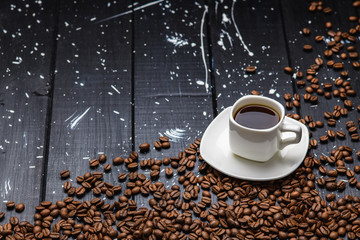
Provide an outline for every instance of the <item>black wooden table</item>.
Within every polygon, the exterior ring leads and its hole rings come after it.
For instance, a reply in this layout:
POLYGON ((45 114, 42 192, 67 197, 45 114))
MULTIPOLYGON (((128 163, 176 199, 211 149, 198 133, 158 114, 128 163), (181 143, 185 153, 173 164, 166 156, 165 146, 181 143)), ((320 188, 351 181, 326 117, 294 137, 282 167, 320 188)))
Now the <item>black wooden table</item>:
MULTIPOLYGON (((353 46, 358 50, 357 18, 350 22, 349 16, 358 16, 360 9, 352 6, 352 1, 326 1, 314 11, 309 11, 310 1, 269 0, 223 1, 170 1, 166 0, 148 1, 39 1, 15 1, 3 0, 0 4, 0 69, 1 73, 0 90, 0 151, 0 190, 1 198, 0 211, 5 211, 5 217, 0 224, 4 224, 12 216, 18 216, 22 220, 32 221, 35 207, 42 201, 55 201, 68 196, 63 190, 59 172, 66 169, 71 171, 71 181, 75 184, 77 176, 89 171, 89 161, 104 153, 110 160, 117 156, 126 157, 142 143, 147 142, 151 144, 160 136, 168 136, 172 145, 169 150, 156 151, 153 147, 148 155, 140 154, 141 159, 150 158, 160 159, 176 155, 202 135, 207 126, 222 110, 231 105, 243 95, 259 93, 277 100, 285 105, 284 93, 299 94, 301 98, 299 107, 287 108, 287 112, 293 116, 325 122, 323 127, 311 129, 313 140, 317 140, 318 145, 311 148, 310 153, 319 159, 321 155, 330 156, 331 151, 342 145, 349 146, 353 151, 354 162, 345 164, 351 171, 358 162, 356 153, 359 149, 357 140, 352 140, 344 123, 351 120, 358 126, 359 113, 356 109, 360 102, 357 96, 332 96, 328 99, 321 94, 313 93, 319 99, 312 102, 303 99, 307 86, 311 86, 311 76, 318 78, 318 86, 323 89, 325 83, 332 83, 332 90, 342 88, 335 85, 335 80, 340 77, 349 83, 355 91, 360 91, 358 70, 351 65, 358 61, 358 57, 341 59, 339 53, 348 53, 346 47, 353 46), (345 37, 340 41, 345 46, 329 58, 324 57, 324 51, 332 40, 330 30, 351 33, 353 28, 355 39, 345 37), (348 107, 348 114, 335 119, 336 127, 328 126, 323 112, 333 112, 335 104, 344 108, 345 99, 353 100, 353 107, 348 107), (330 139, 324 144, 318 139, 327 133, 328 129, 345 131, 346 137, 330 139), (7 210, 5 205, 7 201, 22 202, 26 205, 23 213, 7 210), (314 66, 316 57, 320 57, 325 62, 313 75, 308 69, 314 66), (337 70, 327 66, 330 60, 344 63, 343 69, 337 70), (249 66, 256 66, 256 72, 251 74, 244 70, 249 66), (312 51, 303 51, 304 44, 312 45, 312 51), (303 79, 295 76, 297 71, 303 71, 303 79), (311 32, 307 35, 303 34, 303 28, 309 28, 311 32), (288 66, 294 71, 290 74, 283 69, 288 66), (325 38, 319 42, 314 41, 317 35, 325 38), (324 27, 326 22, 331 22, 333 26, 329 28, 324 27)), ((117 182, 118 173, 127 171, 124 165, 115 167, 104 178, 110 182, 117 182)), ((355 186, 347 186, 344 191, 334 191, 337 198, 348 194, 359 195, 355 186)), ((164 181, 168 187, 177 182, 175 178, 166 178, 161 171, 159 181, 164 181)), ((148 206, 148 200, 140 195, 135 197, 139 206, 148 206)), ((329 191, 316 185, 317 189, 323 198, 329 191)), ((348 179, 345 175, 338 175, 337 180, 348 179)), ((317 177, 322 176, 316 168, 314 172, 317 177)), ((328 170, 337 168, 327 163, 328 170)))

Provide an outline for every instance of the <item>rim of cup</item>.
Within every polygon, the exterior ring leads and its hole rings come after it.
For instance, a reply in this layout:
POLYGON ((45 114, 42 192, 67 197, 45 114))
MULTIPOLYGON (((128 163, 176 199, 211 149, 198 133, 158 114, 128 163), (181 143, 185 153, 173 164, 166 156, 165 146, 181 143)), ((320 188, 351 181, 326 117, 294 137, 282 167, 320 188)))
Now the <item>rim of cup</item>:
POLYGON ((279 127, 279 126, 283 121, 285 117, 285 110, 283 106, 277 101, 271 98, 263 96, 253 95, 248 95, 244 96, 239 99, 234 103, 230 112, 231 116, 230 119, 231 123, 246 130, 258 132, 266 132, 271 131, 279 127), (236 122, 234 118, 234 114, 243 107, 247 106, 248 105, 260 105, 264 106, 269 107, 276 111, 280 118, 278 123, 275 125, 269 128, 263 129, 258 129, 246 127, 236 122), (241 102, 246 101, 253 99, 259 100, 260 99, 267 101, 272 103, 267 106, 266 103, 249 102, 248 104, 241 104, 241 102))

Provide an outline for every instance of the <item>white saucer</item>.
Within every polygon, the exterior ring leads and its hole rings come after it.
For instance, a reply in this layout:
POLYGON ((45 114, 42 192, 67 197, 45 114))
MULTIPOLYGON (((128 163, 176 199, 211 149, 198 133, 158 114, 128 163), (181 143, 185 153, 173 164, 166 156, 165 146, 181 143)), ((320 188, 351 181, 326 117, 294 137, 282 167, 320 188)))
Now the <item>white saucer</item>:
MULTIPOLYGON (((229 144, 229 112, 232 107, 229 107, 224 110, 213 120, 204 133, 200 145, 200 154, 207 163, 217 170, 223 173, 236 178, 255 181, 263 181, 279 179, 293 172, 301 164, 305 157, 308 150, 309 139, 309 135, 307 127, 301 123, 291 118, 285 117, 284 121, 293 124, 301 125, 302 133, 302 137, 299 143, 289 145, 277 153, 268 161, 263 163, 245 159, 234 154, 230 151, 229 144)), ((290 133, 282 133, 286 135, 290 133)))

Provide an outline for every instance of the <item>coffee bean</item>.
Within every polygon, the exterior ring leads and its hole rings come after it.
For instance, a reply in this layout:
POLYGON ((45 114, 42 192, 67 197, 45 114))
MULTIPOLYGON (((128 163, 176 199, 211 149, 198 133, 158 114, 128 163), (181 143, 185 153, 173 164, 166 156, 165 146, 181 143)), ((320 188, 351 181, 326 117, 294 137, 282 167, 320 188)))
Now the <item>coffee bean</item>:
POLYGON ((127 168, 130 170, 134 170, 138 168, 138 163, 134 162, 129 164, 128 163, 127 168))
POLYGON ((173 169, 171 168, 166 168, 165 171, 166 176, 170 177, 171 176, 173 175, 173 169))
POLYGON ((285 66, 284 71, 289 74, 293 73, 293 71, 291 67, 286 67, 285 66))
POLYGON ((352 66, 357 69, 360 68, 360 62, 358 61, 354 61, 353 63, 352 61, 352 66))
POLYGON ((111 165, 109 164, 105 164, 104 167, 104 171, 108 172, 109 171, 111 170, 111 165))
POLYGON ((160 141, 155 141, 154 144, 155 149, 160 150, 162 147, 162 145, 160 141))
POLYGON ((301 71, 297 71, 296 74, 296 78, 302 78, 303 76, 303 72, 301 71))
POLYGON ((292 97, 290 93, 285 93, 284 96, 285 101, 291 101, 292 97))
POLYGON ((6 202, 6 207, 9 209, 13 209, 15 206, 15 202, 13 201, 10 201, 6 202))
POLYGON ((150 149, 150 144, 148 143, 143 143, 139 145, 140 152, 148 152, 150 149))
POLYGON ((250 66, 246 67, 245 71, 248 73, 255 73, 255 72, 257 68, 254 66, 250 66))
POLYGON ((330 191, 333 191, 337 189, 337 184, 334 182, 327 182, 325 185, 326 189, 330 191))
POLYGON ((318 144, 317 140, 315 139, 310 139, 310 146, 314 148, 316 148, 318 144))
POLYGON ((335 126, 336 124, 336 120, 334 119, 328 119, 327 124, 330 126, 335 126))
POLYGON ((22 203, 20 203, 15 206, 15 211, 18 212, 23 212, 24 208, 25 210, 25 205, 22 203))
POLYGON ((326 28, 331 28, 332 27, 332 23, 330 22, 326 22, 325 25, 326 28))
POLYGON ((170 143, 168 142, 162 142, 161 145, 162 148, 166 149, 170 148, 170 143))
MULTIPOLYGON (((328 58, 330 58, 333 54, 332 50, 325 50, 324 52, 324 56, 328 58)), ((333 62, 333 60, 331 63, 332 66, 333 62)), ((327 64, 328 66, 330 65, 328 64, 327 64)))
POLYGON ((304 35, 309 35, 310 33, 310 29, 308 28, 303 28, 303 30, 302 31, 304 35))
POLYGON ((323 65, 323 59, 319 57, 318 57, 316 58, 315 59, 315 63, 320 66, 323 65))
POLYGON ((0 212, 0 220, 1 220, 5 217, 5 213, 4 212, 0 212))
POLYGON ((324 135, 325 136, 322 136, 318 139, 322 142, 327 142, 328 140, 328 136, 324 135))
POLYGON ((286 102, 286 104, 285 105, 287 109, 292 109, 293 107, 293 103, 291 102, 286 102))
POLYGON ((63 179, 65 179, 69 177, 70 175, 70 171, 68 170, 64 170, 60 172, 60 177, 63 179))
POLYGON ((307 44, 303 46, 304 51, 311 51, 312 50, 312 46, 308 44, 307 44))
POLYGON ((331 66, 335 69, 338 70, 343 68, 343 64, 341 63, 335 63, 331 66))
POLYGON ((98 159, 100 163, 102 163, 106 162, 107 158, 105 154, 101 154, 98 159))
POLYGON ((337 189, 341 191, 345 189, 346 187, 346 183, 344 181, 340 180, 341 181, 337 182, 336 187, 337 185, 337 189))
POLYGON ((150 172, 150 176, 153 178, 158 178, 160 173, 160 171, 158 170, 154 170, 150 172))
POLYGON ((322 36, 319 35, 315 37, 315 41, 318 42, 324 41, 323 40, 323 36, 322 36))
POLYGON ((346 135, 343 131, 339 130, 337 131, 336 132, 337 137, 341 138, 345 138, 346 135))
POLYGON ((100 165, 98 164, 100 163, 98 159, 94 159, 90 161, 89 164, 91 168, 95 168, 100 165))
POLYGON ((124 159, 123 158, 119 156, 119 157, 114 158, 113 161, 113 165, 119 165, 123 163, 124 161, 124 159))

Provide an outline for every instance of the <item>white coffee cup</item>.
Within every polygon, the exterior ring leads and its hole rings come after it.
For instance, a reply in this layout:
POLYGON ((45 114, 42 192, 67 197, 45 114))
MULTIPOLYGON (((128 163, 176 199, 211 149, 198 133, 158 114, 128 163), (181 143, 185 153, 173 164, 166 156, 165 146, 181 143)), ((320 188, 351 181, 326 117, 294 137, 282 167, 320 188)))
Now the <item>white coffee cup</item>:
POLYGON ((256 95, 250 95, 242 97, 236 101, 232 107, 229 118, 229 142, 231 151, 235 154, 247 159, 262 162, 270 160, 278 151, 290 144, 295 144, 299 143, 302 135, 301 127, 297 125, 285 123, 284 121, 285 115, 284 107, 278 102, 270 98, 256 95), (241 125, 235 121, 235 115, 238 110, 248 105, 260 105, 269 107, 277 112, 279 115, 280 120, 275 126, 264 129, 249 128, 241 125), (285 137, 283 136, 282 132, 290 132, 295 133, 285 137))

